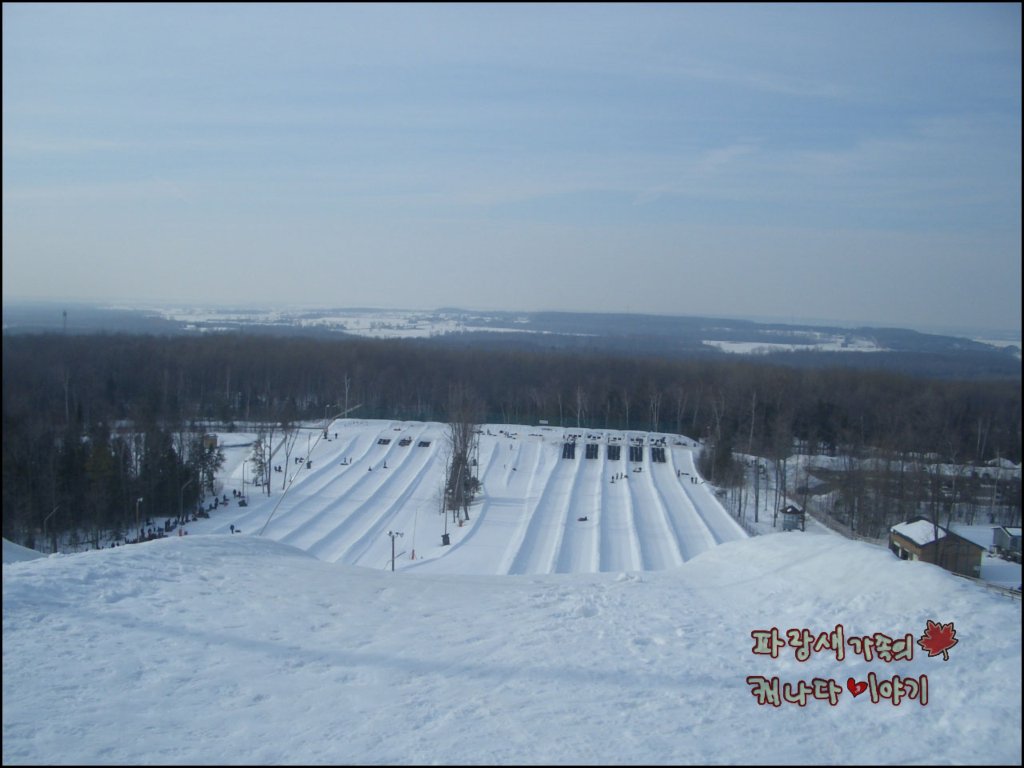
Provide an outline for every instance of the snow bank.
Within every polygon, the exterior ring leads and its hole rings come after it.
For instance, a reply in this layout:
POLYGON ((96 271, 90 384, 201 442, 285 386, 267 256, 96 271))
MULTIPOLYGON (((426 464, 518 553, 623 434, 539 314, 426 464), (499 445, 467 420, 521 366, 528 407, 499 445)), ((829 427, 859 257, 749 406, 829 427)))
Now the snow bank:
POLYGON ((244 536, 191 536, 42 560, 3 568, 3 763, 20 763, 803 763, 1019 763, 1021 751, 1021 607, 925 563, 899 561, 886 551, 836 537, 805 534, 740 540, 709 549, 676 569, 643 573, 494 576, 383 572, 323 562, 285 544, 244 536), (816 635, 842 622, 847 638, 876 633, 921 638, 927 621, 954 622, 959 641, 945 661, 914 646, 913 661, 867 661, 848 648, 844 662, 825 650, 802 662, 786 647, 775 657, 752 654, 752 630, 806 628, 816 635), (806 705, 758 706, 745 677, 759 675, 793 683, 831 677, 843 688, 836 706, 813 698, 806 705), (929 676, 929 702, 879 703, 846 690, 847 678, 864 681, 869 671, 881 678, 929 676))
POLYGON ((45 557, 45 555, 34 550, 16 544, 6 539, 3 539, 2 560, 3 564, 28 561, 45 557))

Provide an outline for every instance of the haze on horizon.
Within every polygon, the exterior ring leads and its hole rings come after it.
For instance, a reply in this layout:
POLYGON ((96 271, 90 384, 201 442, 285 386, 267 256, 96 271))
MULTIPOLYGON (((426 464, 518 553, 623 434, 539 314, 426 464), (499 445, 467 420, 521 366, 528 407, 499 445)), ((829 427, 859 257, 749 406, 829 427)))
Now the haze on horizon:
POLYGON ((162 302, 317 303, 329 306, 428 307, 818 318, 900 325, 1021 329, 1021 5, 863 5, 3 5, 3 295, 162 302))

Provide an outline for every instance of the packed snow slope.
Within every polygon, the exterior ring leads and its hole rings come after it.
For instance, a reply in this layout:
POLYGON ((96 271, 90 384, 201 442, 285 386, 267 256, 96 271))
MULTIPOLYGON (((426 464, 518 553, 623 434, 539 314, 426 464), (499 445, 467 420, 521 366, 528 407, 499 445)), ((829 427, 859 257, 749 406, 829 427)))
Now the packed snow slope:
MULTIPOLYGON (((268 498, 249 488, 247 509, 238 508, 234 499, 209 520, 188 525, 190 533, 227 533, 232 525, 246 533, 259 532, 277 507, 263 536, 298 547, 323 560, 375 568, 390 567, 391 541, 387 531, 402 531, 401 548, 407 553, 395 566, 439 573, 497 574, 581 573, 661 570, 677 566, 720 543, 742 539, 747 536, 695 474, 695 442, 679 436, 643 432, 495 425, 484 425, 479 436, 477 475, 483 487, 466 526, 454 526, 440 515, 440 490, 445 480, 445 424, 342 419, 331 423, 325 440, 320 429, 301 433, 288 458, 279 438, 271 475, 273 494, 268 498), (576 445, 573 458, 562 458, 565 444, 576 445), (663 448, 665 462, 654 462, 652 449, 663 448), (630 447, 639 448, 640 460, 631 461, 630 447), (451 545, 442 547, 442 533, 447 530, 451 545), (609 458, 609 448, 618 448, 619 459, 609 458), (588 444, 595 458, 586 458, 588 444)), ((252 480, 252 466, 241 467, 248 448, 236 448, 223 473, 225 491, 242 490, 243 471, 252 480)))
POLYGON ((24 562, 27 560, 37 560, 41 557, 47 557, 34 550, 15 543, 3 539, 3 562, 24 562))
POLYGON ((7 563, 20 562, 42 558, 44 555, 32 549, 18 545, 6 539, 2 539, 2 562, 7 563))
POLYGON ((419 764, 988 763, 1019 764, 1021 755, 1021 605, 921 562, 901 562, 885 550, 833 536, 785 533, 715 546, 673 568, 654 572, 495 576, 383 571, 321 561, 289 545, 245 535, 197 535, 3 565, 3 764, 339 764, 419 764), (867 661, 847 646, 845 661, 823 649, 801 663, 787 646, 775 657, 752 654, 752 631, 806 627, 815 635, 843 624, 847 638, 877 633, 921 638, 928 620, 955 624, 957 645, 932 659, 915 643, 912 661, 867 661), (841 689, 835 707, 823 700, 758 706, 746 676, 776 677, 794 684, 817 677, 835 679, 841 689), (847 679, 864 682, 871 671, 881 680, 928 676, 928 704, 906 699, 897 707, 847 690, 847 679))

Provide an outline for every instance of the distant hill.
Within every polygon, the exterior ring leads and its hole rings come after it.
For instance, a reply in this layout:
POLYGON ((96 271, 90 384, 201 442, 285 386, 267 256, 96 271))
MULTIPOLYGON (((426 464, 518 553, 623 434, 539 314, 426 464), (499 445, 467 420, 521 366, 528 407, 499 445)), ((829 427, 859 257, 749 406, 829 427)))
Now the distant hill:
POLYGON ((1020 346, 998 346, 960 337, 893 328, 819 326, 695 316, 602 313, 475 311, 451 307, 429 310, 350 308, 185 307, 174 305, 105 306, 48 302, 6 302, 3 307, 4 333, 65 332, 69 334, 116 332, 165 335, 236 332, 312 337, 358 336, 372 338, 409 338, 447 346, 576 351, 590 353, 683 359, 754 355, 766 362, 795 367, 830 367, 895 370, 916 375, 951 378, 1011 378, 1021 376, 1020 346))

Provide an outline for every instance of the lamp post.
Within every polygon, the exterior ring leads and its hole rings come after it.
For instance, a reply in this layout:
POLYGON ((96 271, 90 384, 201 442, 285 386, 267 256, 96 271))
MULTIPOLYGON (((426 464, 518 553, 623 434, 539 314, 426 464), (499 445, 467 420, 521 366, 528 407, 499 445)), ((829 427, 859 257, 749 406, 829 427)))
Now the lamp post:
MULTIPOLYGON (((138 497, 136 504, 136 531, 139 531, 139 504, 143 501, 143 497, 138 497)), ((136 541, 138 542, 141 537, 140 534, 136 541)))
POLYGON ((179 523, 183 517, 183 492, 185 488, 193 482, 194 478, 190 478, 181 488, 179 500, 179 523))
POLYGON ((324 437, 327 438, 328 433, 327 410, 331 407, 333 407, 333 403, 329 405, 325 405, 324 430, 324 437))
POLYGON ((395 532, 389 531, 388 534, 391 538, 392 544, 392 549, 391 568, 394 572, 395 548, 395 538, 400 536, 404 536, 404 533, 400 532, 395 532))
POLYGON ((446 508, 447 496, 446 489, 442 489, 442 493, 444 494, 443 499, 442 511, 444 519, 444 531, 442 535, 442 546, 448 546, 450 540, 447 531, 447 506, 446 508))
MULTIPOLYGON (((60 507, 58 504, 52 511, 44 520, 44 542, 46 539, 46 526, 48 519, 53 516, 60 507)), ((53 549, 56 550, 56 546, 54 545, 53 549)))

